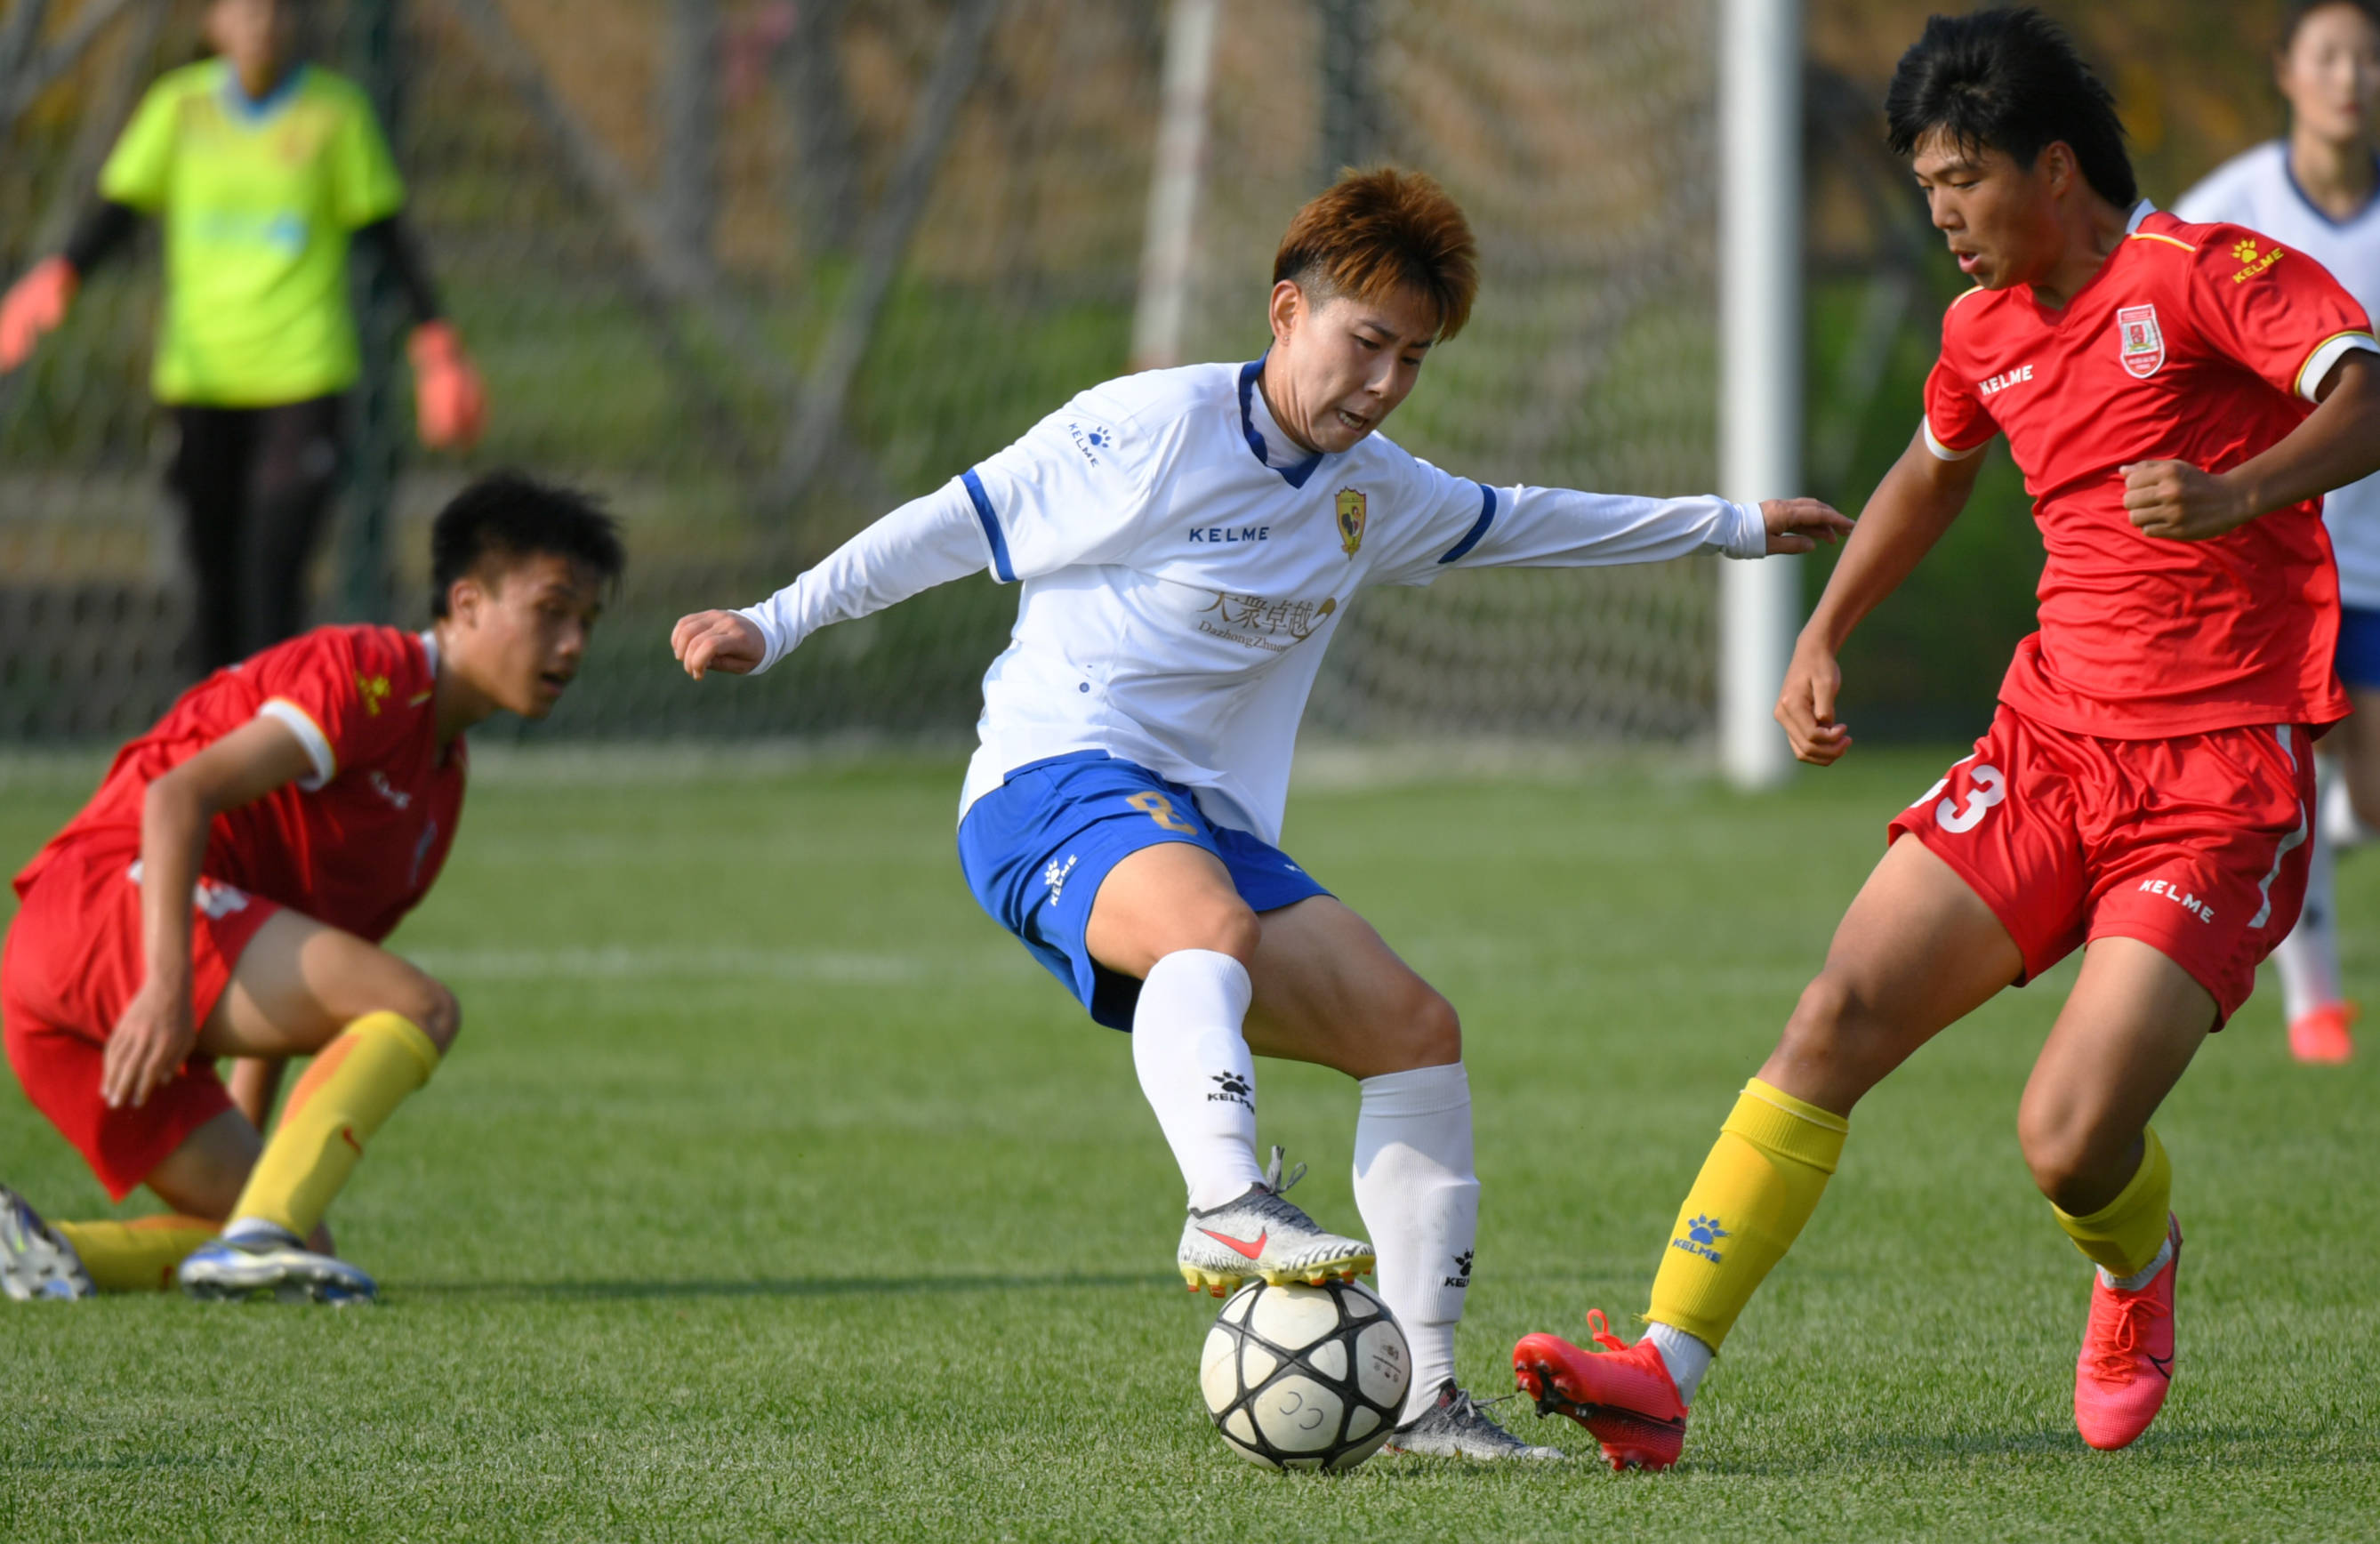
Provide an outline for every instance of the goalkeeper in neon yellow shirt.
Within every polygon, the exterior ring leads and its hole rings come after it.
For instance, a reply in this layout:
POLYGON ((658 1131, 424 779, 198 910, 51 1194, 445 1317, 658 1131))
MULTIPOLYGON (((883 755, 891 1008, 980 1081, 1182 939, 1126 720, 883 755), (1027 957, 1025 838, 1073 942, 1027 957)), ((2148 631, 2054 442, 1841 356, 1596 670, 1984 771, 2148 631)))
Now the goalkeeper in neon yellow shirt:
POLYGON ((380 249, 416 318, 408 347, 416 373, 418 426, 426 445, 469 445, 484 416, 480 382, 442 311, 401 211, 406 191, 368 99, 351 81, 293 57, 298 6, 290 0, 212 0, 205 27, 217 56, 168 73, 150 89, 101 172, 98 202, 61 253, 40 263, 0 299, 0 372, 16 368, 65 316, 83 279, 128 241, 143 214, 164 224, 166 298, 152 382, 158 400, 174 410, 180 440, 168 480, 183 509, 188 554, 198 581, 197 663, 201 672, 237 662, 302 627, 305 576, 343 461, 344 395, 360 374, 357 328, 346 297, 350 242, 380 249))

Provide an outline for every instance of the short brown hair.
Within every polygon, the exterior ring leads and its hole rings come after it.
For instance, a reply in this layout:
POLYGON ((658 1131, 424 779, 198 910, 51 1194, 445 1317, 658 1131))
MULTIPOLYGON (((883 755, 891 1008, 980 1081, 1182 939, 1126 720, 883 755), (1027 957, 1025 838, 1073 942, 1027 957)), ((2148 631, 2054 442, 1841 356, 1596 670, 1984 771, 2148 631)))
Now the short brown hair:
POLYGON ((1452 338, 1465 324, 1478 286, 1476 244, 1462 211, 1430 176, 1383 166, 1363 171, 1348 170, 1332 186, 1305 204, 1293 218, 1276 255, 1273 282, 1292 281, 1311 297, 1346 296, 1378 304, 1396 289, 1409 289, 1427 297, 1438 310, 1438 337, 1452 338))

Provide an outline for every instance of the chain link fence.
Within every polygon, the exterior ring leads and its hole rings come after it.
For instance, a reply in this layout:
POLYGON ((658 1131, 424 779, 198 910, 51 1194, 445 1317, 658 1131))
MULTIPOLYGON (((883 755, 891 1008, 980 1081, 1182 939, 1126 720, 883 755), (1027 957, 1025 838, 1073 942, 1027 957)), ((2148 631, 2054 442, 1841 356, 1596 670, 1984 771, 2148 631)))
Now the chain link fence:
MULTIPOLYGON (((871 518, 996 449, 1075 390, 1128 368, 1167 39, 1166 7, 1151 0, 320 0, 309 52, 363 82, 389 121, 433 273, 490 384, 491 432, 468 459, 413 451, 395 312, 358 273, 370 358, 338 529, 317 571, 316 615, 422 619, 428 518, 475 468, 512 464, 600 491, 627 524, 632 572, 577 687, 538 736, 964 735, 1014 598, 976 579, 824 634, 759 682, 686 684, 667 661, 666 625, 686 608, 757 601, 871 518)), ((1204 176, 1189 254, 1184 356, 1243 359, 1260 350, 1270 254, 1290 213, 1342 164, 1387 159, 1439 175, 1470 212, 1484 249, 1484 290, 1469 330, 1439 356, 1391 432, 1415 453, 1477 478, 1658 492, 1703 491, 1713 469, 1712 86, 1707 7, 1631 0, 1220 0, 1204 176)), ((92 739, 137 729, 185 682, 186 579, 160 477, 173 430, 145 388, 158 286, 153 231, 134 259, 103 270, 28 368, 0 381, 0 740, 92 739)), ((1311 726, 1360 738, 1533 737, 1685 741, 1706 728, 1712 697, 1715 578, 1706 560, 1607 573, 1455 574, 1427 591, 1376 591, 1354 611, 1326 667, 1311 726)), ((129 107, 156 74, 200 54, 196 0, 14 0, 0 10, 0 274, 12 278, 64 239, 129 107)))

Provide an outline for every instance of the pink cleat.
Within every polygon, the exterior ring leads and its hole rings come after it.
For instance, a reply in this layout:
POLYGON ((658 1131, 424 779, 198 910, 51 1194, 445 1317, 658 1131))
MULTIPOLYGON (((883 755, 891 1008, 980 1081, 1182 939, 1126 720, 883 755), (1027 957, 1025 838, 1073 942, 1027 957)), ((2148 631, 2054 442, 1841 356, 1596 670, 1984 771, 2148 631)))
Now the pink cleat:
POLYGON ((1601 1309, 1590 1309, 1587 1326, 1599 1349, 1589 1352, 1548 1332, 1526 1335, 1515 1345, 1513 1356, 1517 1386, 1535 1400, 1539 1416, 1560 1413, 1584 1426, 1597 1441, 1613 1469, 1665 1470, 1676 1462, 1682 1452, 1687 1412, 1657 1346, 1647 1339, 1630 1346, 1609 1331, 1601 1309))
POLYGON ((2354 1004, 2342 1002, 2319 1006, 2291 1021, 2288 1028, 2291 1052, 2298 1061, 2310 1064, 2335 1064, 2350 1061, 2353 1052, 2351 1026, 2359 1011, 2354 1004))
POLYGON ((2176 1283, 2182 1237, 2178 1220, 2169 1217, 2170 1258, 2147 1285, 2135 1293, 2114 1289, 2095 1274, 2090 1313, 2078 1362, 2074 1397, 2076 1428, 2088 1445, 2102 1451, 2119 1450, 2133 1442, 2153 1423, 2169 1392, 2175 1357, 2174 1312, 2176 1283))

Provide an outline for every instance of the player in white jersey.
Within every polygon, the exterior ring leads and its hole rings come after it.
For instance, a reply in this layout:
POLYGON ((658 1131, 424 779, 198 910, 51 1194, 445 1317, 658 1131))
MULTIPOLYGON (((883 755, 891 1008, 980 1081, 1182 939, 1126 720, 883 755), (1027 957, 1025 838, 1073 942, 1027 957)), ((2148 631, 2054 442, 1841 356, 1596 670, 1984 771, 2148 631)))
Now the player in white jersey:
MULTIPOLYGON (((2290 107, 2289 133, 2233 158, 2182 197, 2174 211, 2185 222, 2240 224, 2273 239, 2263 262, 2293 249, 2323 264, 2368 311, 2380 315, 2380 143, 2373 118, 2380 101, 2380 0, 2292 0, 2276 58, 2277 80, 2290 107)), ((2325 739, 2323 819, 2317 821, 2301 920, 2273 956, 2279 968, 2292 1052, 2303 1062, 2340 1062, 2350 1056, 2354 1006, 2343 997, 2338 951, 2332 859, 2339 841, 2380 825, 2380 475, 2336 490, 2325 498, 2325 521, 2338 565, 2342 614, 2336 665, 2356 710, 2325 739)))
POLYGON ((880 520, 761 605, 679 621, 672 647, 691 675, 765 670, 818 628, 986 569, 1022 590, 1011 643, 987 673, 979 740, 961 799, 960 860, 976 897, 1106 1025, 1131 1032, 1136 1074, 1189 1186, 1179 1266, 1190 1286, 1222 1294, 1247 1276, 1309 1281, 1373 1269, 1372 1246, 1323 1230, 1279 1194, 1286 1185, 1257 1161, 1253 1052, 1327 1064, 1360 1080, 1354 1194, 1375 1239, 1381 1293, 1414 1345, 1414 1392, 1394 1443, 1407 1452, 1560 1458, 1520 1442, 1477 1410, 1454 1379, 1453 1340, 1471 1274, 1476 1211, 1469 1092, 1455 1011, 1279 846, 1293 742, 1322 653, 1357 592, 1372 584, 1426 585, 1455 566, 1609 565, 1717 552, 1742 558, 1807 550, 1850 523, 1815 500, 1742 506, 1713 496, 1669 500, 1481 484, 1439 471, 1375 432, 1412 388, 1427 351, 1463 325, 1475 286, 1475 248, 1460 211, 1429 178, 1384 169, 1348 176, 1298 212, 1277 255, 1269 310, 1274 344, 1261 360, 1147 372, 1087 389, 1011 446, 880 520))

